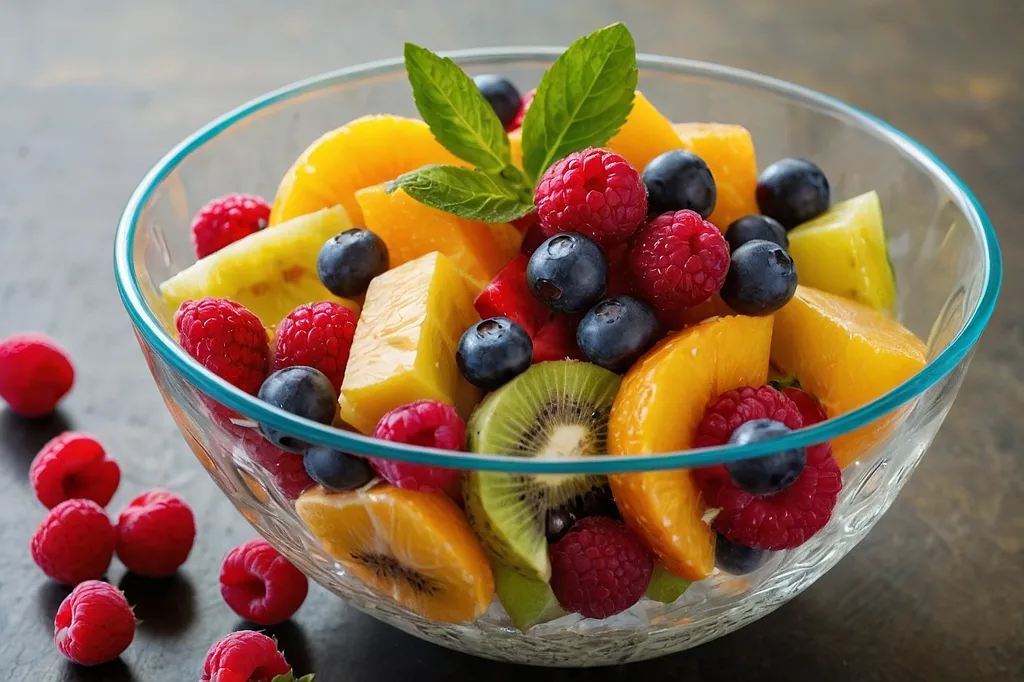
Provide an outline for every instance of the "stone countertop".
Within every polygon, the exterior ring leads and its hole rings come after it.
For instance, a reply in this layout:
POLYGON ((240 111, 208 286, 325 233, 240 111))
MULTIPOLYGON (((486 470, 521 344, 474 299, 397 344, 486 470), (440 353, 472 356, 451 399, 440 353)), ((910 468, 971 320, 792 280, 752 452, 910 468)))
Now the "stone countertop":
MULTIPOLYGON (((748 68, 816 88, 884 118, 934 150, 972 187, 995 223, 1008 265, 1024 255, 1024 233, 1017 228, 1024 205, 1019 185, 1024 169, 1024 62, 1018 45, 1024 10, 1020 1, 880 0, 834 3, 800 0, 641 1, 563 0, 407 2, 187 0, 122 1, 2 0, 0 15, 0 337, 26 328, 47 331, 68 345, 79 367, 77 387, 57 416, 27 423, 0 409, 0 668, 12 680, 147 682, 197 679, 209 644, 241 624, 219 597, 216 577, 222 555, 254 533, 192 459, 156 392, 115 292, 110 249, 117 217, 130 191, 150 165, 181 138, 223 111, 274 87, 321 71, 397 54, 404 39, 444 49, 495 44, 565 44, 586 31, 619 19, 628 21, 641 51, 697 58, 748 68), (42 513, 27 483, 28 464, 41 443, 68 427, 97 433, 123 465, 124 480, 112 510, 154 482, 183 493, 203 520, 193 555, 178 577, 156 583, 125 575, 116 560, 109 577, 127 593, 141 621, 135 642, 120 661, 90 670, 66 664, 51 645, 53 614, 67 591, 45 580, 28 558, 27 542, 42 513)), ((532 670, 480 660, 420 642, 355 611, 316 588, 294 620, 272 630, 299 671, 318 670, 318 680, 567 679, 918 681, 1024 680, 1024 458, 1019 456, 1020 410, 1024 403, 1024 303, 1021 268, 1007 267, 1003 298, 977 350, 970 373, 932 449, 891 510, 862 544, 812 588, 773 614, 734 634, 689 652, 633 666, 589 671, 532 670)))

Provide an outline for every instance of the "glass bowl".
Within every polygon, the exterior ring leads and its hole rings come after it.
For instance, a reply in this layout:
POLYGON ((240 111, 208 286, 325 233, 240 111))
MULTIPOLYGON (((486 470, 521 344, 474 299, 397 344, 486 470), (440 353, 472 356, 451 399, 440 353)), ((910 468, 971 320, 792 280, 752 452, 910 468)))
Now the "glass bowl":
MULTIPOLYGON (((205 126, 163 157, 135 189, 120 220, 114 249, 117 283, 141 347, 165 402, 194 454, 241 513, 303 572, 359 609, 418 637, 467 653, 511 662, 553 666, 592 666, 637 661, 683 650, 726 634, 766 614, 806 589, 852 549, 887 510, 933 440, 962 382, 973 348, 993 310, 1001 281, 1001 263, 994 230, 973 194, 928 150, 880 120, 829 97, 792 84, 727 67, 667 57, 639 55, 639 88, 670 120, 739 123, 752 131, 761 163, 788 156, 811 158, 823 168, 838 200, 875 189, 881 199, 897 281, 899 318, 928 345, 928 366, 894 390, 852 412, 770 442, 643 456, 537 459, 462 454, 389 443, 302 420, 254 399, 211 374, 180 349, 172 333, 172 313, 157 294, 160 283, 194 262, 189 233, 190 218, 208 199, 234 191, 272 197, 284 172, 307 145, 324 132, 366 113, 416 114, 401 59, 377 62, 318 76, 262 96, 205 126), (294 468, 266 456, 266 443, 254 427, 257 420, 313 443, 354 453, 457 468, 542 474, 638 472, 708 465, 826 441, 885 417, 893 427, 843 471, 843 489, 829 525, 798 549, 775 553, 757 572, 739 578, 720 573, 691 586, 674 604, 642 600, 624 613, 600 621, 571 615, 519 632, 496 600, 483 616, 461 625, 430 621, 367 587, 333 560, 296 514, 294 468)), ((533 86, 561 50, 552 48, 466 50, 449 55, 470 73, 501 72, 525 89, 533 86)))

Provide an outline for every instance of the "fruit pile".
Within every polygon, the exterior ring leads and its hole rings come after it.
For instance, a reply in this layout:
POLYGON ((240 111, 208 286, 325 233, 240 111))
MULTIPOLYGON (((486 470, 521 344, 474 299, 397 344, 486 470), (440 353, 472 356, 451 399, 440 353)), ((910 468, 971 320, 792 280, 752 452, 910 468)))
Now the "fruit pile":
MULTIPOLYGON (((271 207, 254 197, 227 196, 202 209, 192 226, 199 260, 160 287, 183 348, 210 371, 238 388, 298 417, 406 445, 532 458, 638 455, 768 440, 856 409, 907 379, 925 365, 925 345, 891 317, 896 298, 878 198, 873 191, 833 205, 827 175, 810 160, 782 158, 758 173, 753 140, 745 127, 721 123, 673 123, 638 91, 634 41, 618 23, 575 42, 524 98, 508 80, 492 74, 471 78, 450 61, 409 43, 404 60, 421 120, 384 115, 359 118, 317 139, 285 174, 271 207)), ((366 586, 430 620, 465 623, 485 613, 496 594, 515 626, 523 630, 569 612, 606 619, 645 598, 669 603, 716 570, 749 574, 775 553, 800 546, 828 524, 842 485, 841 470, 885 436, 893 422, 886 419, 827 443, 703 468, 609 475, 535 475, 458 469, 363 457, 309 443, 265 423, 251 430, 217 404, 210 415, 237 436, 253 460, 267 469, 326 552, 366 586)))

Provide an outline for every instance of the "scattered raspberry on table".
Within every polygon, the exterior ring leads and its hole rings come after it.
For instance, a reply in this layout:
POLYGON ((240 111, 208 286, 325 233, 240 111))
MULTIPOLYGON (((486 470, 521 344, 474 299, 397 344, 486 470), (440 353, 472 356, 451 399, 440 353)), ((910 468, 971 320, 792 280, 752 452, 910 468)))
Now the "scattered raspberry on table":
POLYGON ((60 653, 75 663, 86 666, 98 665, 116 659, 130 644, 134 638, 136 623, 133 611, 122 592, 112 585, 98 580, 88 580, 78 585, 62 602, 55 617, 54 626, 54 642, 60 653))
POLYGON ((179 337, 179 343, 186 352, 213 373, 240 389, 254 395, 258 392, 270 369, 270 353, 268 336, 259 318, 243 306, 231 300, 213 297, 182 302, 175 316, 175 324, 179 337))
POLYGON ((240 616, 256 624, 270 626, 284 622, 296 612, 305 600, 308 590, 308 578, 263 538, 255 538, 233 549, 225 556, 220 573, 221 594, 227 604, 240 616))
MULTIPOLYGON (((391 410, 380 419, 374 432, 374 438, 396 442, 455 451, 463 451, 465 439, 465 424, 454 407, 434 400, 423 399, 391 410)), ((423 465, 380 458, 370 458, 371 465, 380 477, 399 488, 424 491, 448 489, 456 483, 462 474, 461 470, 423 465)))
POLYGON ((148 577, 164 577, 172 575, 186 560, 192 548, 196 532, 194 516, 188 504, 176 494, 163 490, 150 490, 136 497, 121 511, 116 524, 117 539, 116 544, 117 556, 131 572, 148 577))
POLYGON ((695 211, 681 210, 659 215, 648 222, 634 236, 628 257, 628 262, 633 284, 637 292, 655 306, 667 310, 676 310, 694 306, 708 299, 722 288, 729 270, 730 254, 728 245, 718 228, 703 219, 695 211))
POLYGON ((116 541, 115 530, 103 509, 93 501, 82 499, 71 499, 57 505, 49 511, 32 536, 30 547, 33 560, 48 577, 67 585, 76 585, 82 582, 101 578, 107 570, 114 553, 116 541))
POLYGON ((27 333, 12 336, 0 341, 0 396, 17 415, 30 418, 45 416, 53 412, 60 401, 70 390, 74 382, 75 372, 69 356, 54 340, 42 334, 27 333))
POLYGON ((66 432, 46 443, 33 460, 29 470, 31 484, 38 500, 49 509, 69 499, 79 498, 92 500, 103 508, 109 503, 117 489, 120 481, 120 469, 116 461, 109 457, 102 445, 95 437, 84 433, 66 432))
POLYGON ((278 649, 275 640, 262 633, 243 630, 229 634, 212 645, 207 654, 200 682, 270 682, 280 675, 289 675, 292 669, 278 649))
POLYGON ((196 257, 203 258, 247 236, 265 228, 268 224, 271 210, 271 206, 261 197, 243 194, 230 194, 209 202, 194 217, 191 228, 196 257))
POLYGON ((535 202, 538 220, 546 238, 562 232, 576 232, 590 238, 603 247, 607 248, 626 241, 644 221, 647 211, 647 192, 639 173, 622 156, 606 150, 590 148, 570 154, 550 167, 539 181, 535 190, 535 202))

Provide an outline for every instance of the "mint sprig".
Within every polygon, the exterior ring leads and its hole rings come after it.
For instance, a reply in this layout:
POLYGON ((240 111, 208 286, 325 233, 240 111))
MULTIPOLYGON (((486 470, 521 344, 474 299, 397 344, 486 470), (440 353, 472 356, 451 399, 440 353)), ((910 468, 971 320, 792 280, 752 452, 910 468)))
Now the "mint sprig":
POLYGON ((419 202, 465 219, 489 222, 507 222, 523 216, 533 209, 532 199, 525 185, 510 182, 501 177, 462 167, 446 165, 429 165, 400 176, 388 186, 388 194, 400 188, 419 202))
POLYGON ((405 63, 416 106, 439 143, 459 158, 473 165, 473 169, 454 166, 430 165, 402 175, 388 186, 389 193, 401 188, 419 202, 463 218, 488 222, 509 222, 532 211, 533 183, 556 161, 573 152, 606 144, 624 124, 631 110, 638 76, 634 40, 626 27, 619 22, 575 41, 544 75, 523 123, 523 171, 512 164, 508 139, 499 119, 470 77, 452 61, 408 42, 405 47, 405 63))
POLYGON ((511 155, 509 141, 500 121, 471 78, 450 59, 441 57, 412 43, 406 43, 404 52, 405 64, 417 109, 439 142, 456 156, 484 171, 498 173, 511 164, 511 155))
POLYGON ((619 131, 631 111, 638 77, 634 39, 624 24, 616 23, 577 40, 558 58, 544 75, 523 121, 523 165, 528 178, 536 181, 553 162, 573 152, 589 147, 599 147, 605 144, 619 131))

